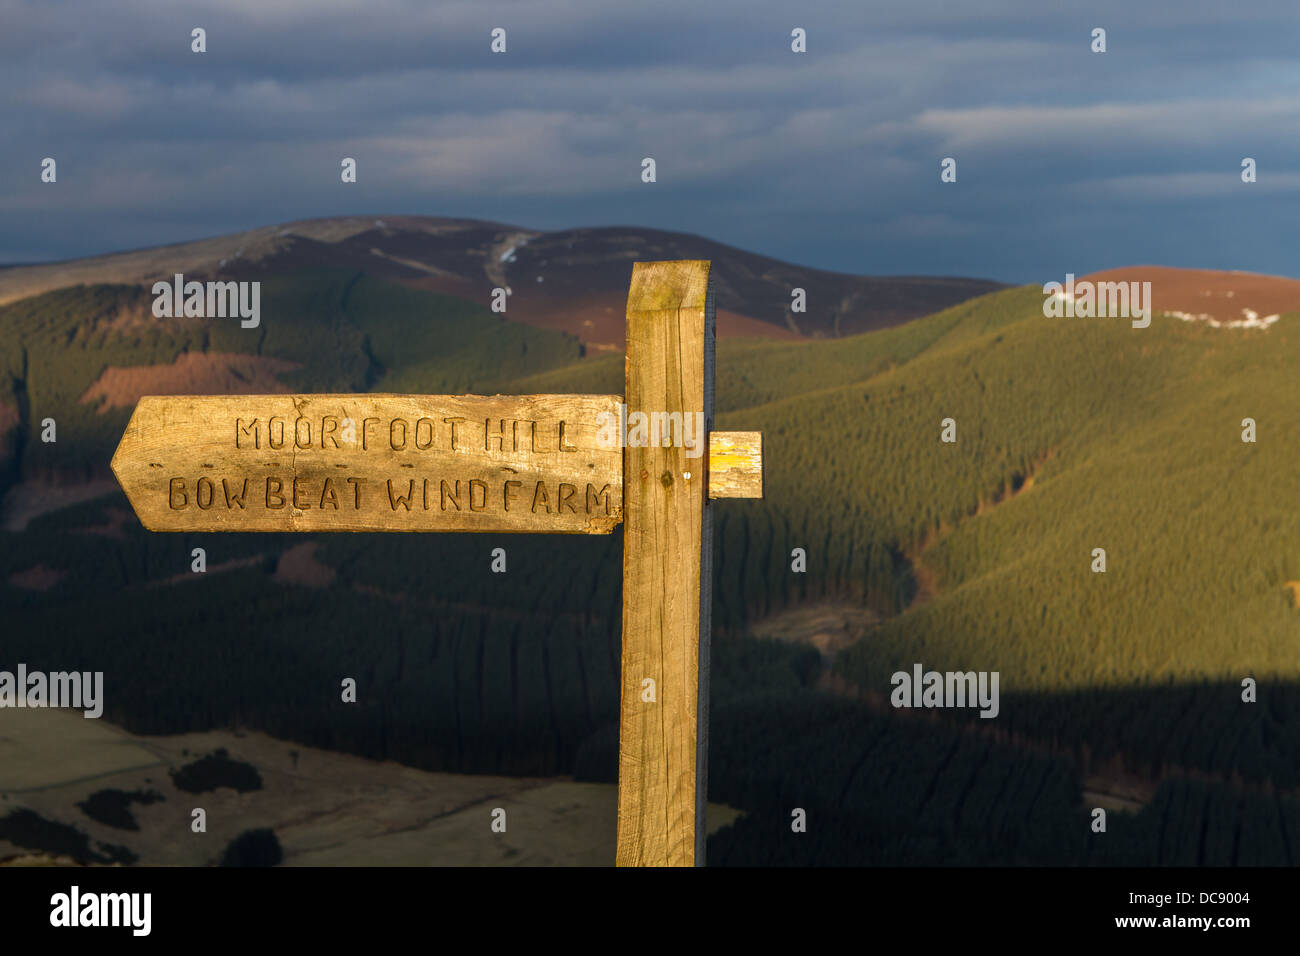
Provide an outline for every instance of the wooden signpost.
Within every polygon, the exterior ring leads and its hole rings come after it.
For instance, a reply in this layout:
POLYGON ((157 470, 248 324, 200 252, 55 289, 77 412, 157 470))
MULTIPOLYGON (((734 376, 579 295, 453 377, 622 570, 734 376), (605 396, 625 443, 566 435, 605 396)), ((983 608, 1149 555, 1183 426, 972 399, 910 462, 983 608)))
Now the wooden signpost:
POLYGON ((322 395, 142 397, 113 459, 113 468, 143 524, 152 531, 385 531, 610 532, 622 518, 622 448, 599 446, 597 415, 617 415, 618 396, 570 395, 495 396, 322 395))
POLYGON ((140 521, 151 531, 462 531, 607 534, 623 522, 624 543, 617 864, 694 866, 703 862, 707 749, 712 497, 762 497, 761 435, 713 431, 714 313, 709 261, 635 263, 628 300, 625 395, 432 396, 387 394, 145 397, 139 401, 111 464, 140 521))

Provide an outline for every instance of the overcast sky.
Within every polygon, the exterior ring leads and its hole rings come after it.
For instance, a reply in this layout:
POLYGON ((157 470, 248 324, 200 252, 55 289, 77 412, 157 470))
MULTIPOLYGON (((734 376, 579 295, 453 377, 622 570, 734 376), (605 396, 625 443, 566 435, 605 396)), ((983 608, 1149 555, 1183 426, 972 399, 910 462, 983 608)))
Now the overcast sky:
POLYGON ((1295 0, 1129 0, 1060 4, 1034 0, 779 2, 764 0, 528 0, 518 3, 434 0, 239 0, 183 4, 142 0, 0 0, 0 262, 53 260, 206 237, 292 219, 343 214, 427 214, 490 219, 540 229, 601 225, 640 225, 690 232, 798 263, 863 274, 957 274, 1026 283, 1135 263, 1220 268, 1300 276, 1300 4, 1295 0), (340 159, 358 160, 358 183, 340 183, 340 159), (56 158, 58 183, 40 182, 41 159, 56 158), (942 158, 957 159, 957 183, 940 183, 942 158), (507 30, 507 53, 489 52, 493 27, 507 30), (207 29, 207 53, 190 52, 192 28, 207 29), (1090 52, 1092 28, 1107 29, 1107 53, 1090 52), (641 183, 641 159, 656 159, 658 182, 641 183), (808 53, 790 51, 794 27, 807 30, 808 53), (1241 161, 1257 160, 1258 183, 1241 182, 1241 161))

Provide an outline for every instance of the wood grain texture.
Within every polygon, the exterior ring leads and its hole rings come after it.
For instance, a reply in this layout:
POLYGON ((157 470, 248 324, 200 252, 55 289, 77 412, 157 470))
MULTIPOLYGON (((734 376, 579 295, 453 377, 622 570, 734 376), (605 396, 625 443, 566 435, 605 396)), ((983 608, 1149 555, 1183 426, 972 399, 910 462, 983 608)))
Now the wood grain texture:
POLYGON ((763 498, 763 484, 762 432, 710 432, 709 437, 708 495, 710 499, 726 498, 763 498))
POLYGON ((620 396, 578 395, 479 396, 353 395, 296 395, 144 397, 139 401, 111 464, 142 524, 151 531, 470 531, 561 533, 609 533, 622 519, 622 449, 602 445, 598 415, 615 415, 620 396))
MULTIPOLYGON (((683 447, 630 447, 624 450, 624 507, 625 525, 617 864, 688 866, 703 862, 703 813, 707 767, 708 634, 711 600, 711 514, 707 494, 707 465, 698 458, 688 458, 683 447), (653 681, 654 701, 647 700, 647 681, 653 681)), ((629 409, 703 414, 707 433, 713 423, 713 302, 707 261, 635 263, 627 308, 626 403, 629 409)))

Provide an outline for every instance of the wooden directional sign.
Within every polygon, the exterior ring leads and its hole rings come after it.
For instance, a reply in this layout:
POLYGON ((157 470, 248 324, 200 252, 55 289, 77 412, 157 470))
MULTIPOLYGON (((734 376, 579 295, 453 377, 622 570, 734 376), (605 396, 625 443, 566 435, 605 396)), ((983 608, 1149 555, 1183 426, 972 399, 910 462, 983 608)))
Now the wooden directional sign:
POLYGON ((617 861, 621 865, 691 865, 703 863, 708 710, 708 680, 712 529, 710 498, 763 496, 761 434, 713 431, 714 309, 708 261, 635 263, 629 295, 625 395, 431 396, 383 394, 147 397, 140 399, 111 465, 141 522, 152 531, 453 531, 607 533, 625 523, 617 861))
POLYGON ((600 415, 617 417, 618 396, 560 395, 447 397, 365 394, 147 397, 139 400, 111 467, 145 527, 153 531, 453 531, 608 533, 622 520, 622 447, 598 443, 600 415))

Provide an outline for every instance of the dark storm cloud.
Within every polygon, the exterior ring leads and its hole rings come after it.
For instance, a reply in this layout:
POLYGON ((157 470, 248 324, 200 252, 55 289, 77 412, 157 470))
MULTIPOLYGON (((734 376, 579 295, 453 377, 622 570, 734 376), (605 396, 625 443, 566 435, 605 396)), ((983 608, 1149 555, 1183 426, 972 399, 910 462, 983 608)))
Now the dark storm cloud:
POLYGON ((1107 2, 1062 14, 1035 0, 954 3, 554 2, 234 2, 185 5, 139 1, 0 2, 0 261, 69 257, 211 235, 294 218, 351 213, 417 213, 487 218, 538 227, 633 223, 694 232, 798 262, 856 272, 954 273, 1026 281, 1144 262, 1298 274, 1288 248, 1300 186, 1300 74, 1291 52, 1298 18, 1292 3, 1107 2), (344 155, 358 159, 361 181, 345 187, 337 174, 344 155), (791 54, 788 35, 795 25, 808 30, 810 53, 791 54), (59 160, 59 184, 38 182, 44 155, 59 160), (509 53, 488 53, 489 30, 508 30, 509 53), (1259 160, 1260 182, 1239 182, 1243 155, 1259 160), (939 183, 939 160, 958 159, 958 183, 939 183), (1107 28, 1109 53, 1089 53, 1089 32, 1107 28), (193 26, 208 30, 208 54, 188 51, 193 26), (659 183, 639 183, 643 156, 657 159, 659 183))

